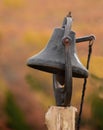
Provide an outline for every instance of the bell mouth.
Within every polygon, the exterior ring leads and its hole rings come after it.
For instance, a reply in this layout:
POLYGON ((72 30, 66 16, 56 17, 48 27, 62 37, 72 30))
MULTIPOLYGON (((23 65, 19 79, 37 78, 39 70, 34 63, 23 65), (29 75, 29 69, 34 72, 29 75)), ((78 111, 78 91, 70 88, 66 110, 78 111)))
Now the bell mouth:
MULTIPOLYGON (((65 72, 65 65, 63 64, 54 63, 53 61, 53 63, 51 62, 46 63, 46 64, 42 62, 42 63, 36 61, 34 64, 33 62, 30 58, 27 63, 27 67, 28 66, 32 68, 37 69, 41 71, 44 71, 49 73, 60 74, 64 74, 65 72)), ((84 67, 84 69, 76 67, 77 66, 72 66, 72 76, 76 78, 87 78, 88 76, 88 72, 84 67)))
POLYGON ((31 67, 32 68, 36 69, 50 73, 54 73, 55 74, 59 73, 63 73, 63 66, 60 65, 60 64, 52 62, 51 61, 47 63, 43 63, 45 62, 41 60, 36 61, 32 61, 32 59, 29 59, 27 62, 27 66, 31 67), (40 63, 40 61, 41 61, 41 62, 40 63), (34 64, 34 62, 35 62, 35 63, 34 64), (62 68, 62 69, 61 70, 61 68, 62 68))

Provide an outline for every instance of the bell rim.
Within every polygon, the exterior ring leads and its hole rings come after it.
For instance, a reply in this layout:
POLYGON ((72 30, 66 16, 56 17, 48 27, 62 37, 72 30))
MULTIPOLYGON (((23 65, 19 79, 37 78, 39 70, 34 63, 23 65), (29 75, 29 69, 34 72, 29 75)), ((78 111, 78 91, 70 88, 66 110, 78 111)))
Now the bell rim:
MULTIPOLYGON (((41 71, 46 71, 44 72, 52 73, 56 74, 59 73, 63 74, 65 71, 65 64, 59 65, 61 64, 55 63, 54 65, 54 61, 52 64, 52 62, 48 62, 48 64, 43 65, 43 63, 39 63, 37 62, 34 64, 30 63, 32 64, 28 63, 30 64, 27 63, 27 67, 28 66, 32 68, 37 69, 41 71), (37 63, 39 64, 36 64, 37 63)), ((88 70, 86 70, 85 67, 83 71, 82 69, 78 67, 78 70, 77 67, 73 66, 72 67, 72 73, 73 77, 80 78, 87 78, 88 76, 88 70)))

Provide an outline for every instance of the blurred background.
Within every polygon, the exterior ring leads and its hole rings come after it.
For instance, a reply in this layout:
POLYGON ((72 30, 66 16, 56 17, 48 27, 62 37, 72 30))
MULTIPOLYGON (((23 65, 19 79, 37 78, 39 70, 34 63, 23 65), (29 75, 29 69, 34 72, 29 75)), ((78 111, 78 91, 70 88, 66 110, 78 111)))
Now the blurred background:
MULTIPOLYGON (((81 130, 103 130, 103 56, 103 0, 87 0, 85 1, 81 0, 75 1, 77 0, 0 0, 0 130, 47 130, 44 121, 44 116, 48 109, 48 107, 55 104, 52 85, 52 74, 47 73, 40 71, 32 69, 26 66, 26 62, 28 58, 35 54, 44 48, 50 38, 55 27, 61 27, 63 19, 67 14, 70 10, 72 12, 73 20, 73 24, 72 28, 76 33, 76 37, 79 37, 92 34, 96 35, 96 40, 93 47, 93 51, 91 59, 90 70, 90 75, 89 75, 83 112, 81 126, 81 130)), ((79 108, 81 93, 82 89, 83 79, 73 79, 73 90, 72 105, 76 107, 79 112, 79 108)), ((86 62, 88 51, 88 42, 87 42, 76 45, 80 61, 86 66, 86 62)))

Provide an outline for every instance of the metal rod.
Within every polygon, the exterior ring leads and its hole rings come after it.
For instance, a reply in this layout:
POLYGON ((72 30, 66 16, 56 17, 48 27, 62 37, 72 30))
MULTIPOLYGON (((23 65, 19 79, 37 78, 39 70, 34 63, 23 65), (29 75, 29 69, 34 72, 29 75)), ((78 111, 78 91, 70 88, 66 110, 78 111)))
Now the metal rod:
POLYGON ((95 40, 95 36, 94 35, 90 35, 90 36, 81 37, 76 39, 76 43, 84 42, 88 41, 95 40))

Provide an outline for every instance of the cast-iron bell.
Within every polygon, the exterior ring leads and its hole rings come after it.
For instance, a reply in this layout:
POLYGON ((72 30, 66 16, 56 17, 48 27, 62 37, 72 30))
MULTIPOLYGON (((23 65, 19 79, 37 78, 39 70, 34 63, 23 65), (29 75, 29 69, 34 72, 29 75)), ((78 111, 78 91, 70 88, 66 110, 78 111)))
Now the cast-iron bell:
MULTIPOLYGON (((52 36, 47 45, 41 52, 36 55, 33 56, 28 59, 27 64, 29 66, 36 69, 48 72, 57 74, 62 73, 64 73, 65 64, 64 47, 62 43, 62 39, 64 35, 64 28, 56 28, 54 31, 52 36)), ((69 37, 71 37, 70 55, 71 53, 70 58, 71 56, 72 71, 73 77, 83 78, 87 78, 88 76, 88 72, 87 70, 82 64, 78 58, 76 51, 75 43, 76 44, 75 32, 71 31, 69 35, 69 37)))

